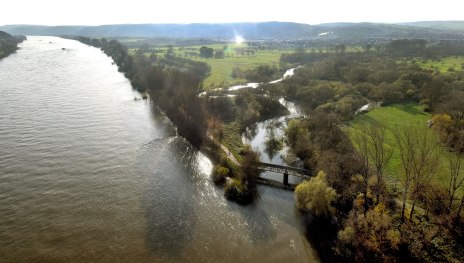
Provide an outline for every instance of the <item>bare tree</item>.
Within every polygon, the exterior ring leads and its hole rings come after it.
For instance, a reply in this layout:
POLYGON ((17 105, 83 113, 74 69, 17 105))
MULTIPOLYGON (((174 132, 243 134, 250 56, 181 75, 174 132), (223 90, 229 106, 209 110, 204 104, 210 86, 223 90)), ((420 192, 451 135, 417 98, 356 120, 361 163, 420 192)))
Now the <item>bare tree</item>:
POLYGON ((400 130, 395 131, 395 136, 400 153, 401 162, 403 170, 403 175, 402 180, 404 188, 403 195, 402 215, 401 218, 404 222, 406 203, 409 193, 412 200, 412 206, 410 212, 410 219, 412 218, 417 200, 421 191, 428 187, 438 168, 439 163, 437 142, 433 134, 423 126, 417 125, 412 125, 400 130))
POLYGON ((436 139, 433 133, 429 130, 425 128, 419 128, 420 126, 416 128, 417 130, 415 140, 417 141, 416 146, 416 155, 413 161, 413 170, 412 197, 413 201, 410 213, 410 219, 412 218, 414 211, 415 206, 419 193, 429 186, 429 185, 436 173, 440 164, 439 161, 439 147, 437 143, 436 139))
POLYGON ((370 158, 371 154, 369 153, 370 145, 368 136, 366 135, 368 130, 367 126, 364 124, 362 124, 359 132, 354 135, 355 157, 360 165, 359 177, 356 177, 361 184, 363 188, 364 200, 364 210, 367 211, 367 197, 369 186, 369 180, 371 173, 372 168, 371 167, 371 162, 370 158))
POLYGON ((361 124, 359 131, 354 137, 354 142, 356 150, 355 154, 356 158, 360 164, 360 178, 359 178, 364 189, 365 203, 367 200, 367 194, 369 187, 369 182, 373 175, 376 177, 376 182, 374 190, 376 194, 376 202, 379 203, 380 196, 383 191, 385 170, 392 156, 392 149, 385 144, 386 136, 386 126, 376 122, 375 123, 361 124))
POLYGON ((448 199, 447 209, 449 213, 452 209, 453 202, 456 198, 457 192, 459 188, 463 187, 464 183, 464 175, 461 171, 464 164, 462 158, 460 154, 456 152, 450 152, 446 146, 443 151, 447 161, 449 169, 449 174, 450 176, 447 189, 449 200, 448 199))
POLYGON ((397 130, 395 133, 395 137, 399 151, 400 151, 400 157, 403 171, 402 178, 403 190, 402 205, 401 220, 404 221, 405 215, 405 211, 407 198, 413 181, 413 164, 416 153, 417 142, 415 139, 416 133, 414 129, 406 128, 401 130, 397 130))
POLYGON ((376 198, 378 204, 380 196, 383 193, 385 180, 384 181, 385 171, 387 166, 392 157, 393 149, 386 145, 386 125, 377 122, 375 123, 371 123, 367 131, 367 135, 370 143, 370 147, 368 152, 373 163, 375 175, 377 177, 376 192, 376 198))

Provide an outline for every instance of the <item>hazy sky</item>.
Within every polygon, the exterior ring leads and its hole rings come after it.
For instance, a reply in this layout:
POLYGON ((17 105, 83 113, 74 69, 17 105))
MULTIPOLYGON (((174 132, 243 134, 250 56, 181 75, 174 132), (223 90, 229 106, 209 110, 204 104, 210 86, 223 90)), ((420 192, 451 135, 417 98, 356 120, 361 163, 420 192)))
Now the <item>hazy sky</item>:
POLYGON ((0 25, 11 24, 77 25, 91 25, 133 23, 184 23, 205 22, 210 23, 229 22, 287 21, 314 24, 330 22, 399 22, 433 20, 464 20, 463 8, 464 4, 463 0, 442 0, 438 1, 424 0, 283 0, 231 0, 227 1, 215 0, 115 0, 74 0, 70 1, 62 0, 20 0, 16 1, 5 1, 1 6, 0 25))

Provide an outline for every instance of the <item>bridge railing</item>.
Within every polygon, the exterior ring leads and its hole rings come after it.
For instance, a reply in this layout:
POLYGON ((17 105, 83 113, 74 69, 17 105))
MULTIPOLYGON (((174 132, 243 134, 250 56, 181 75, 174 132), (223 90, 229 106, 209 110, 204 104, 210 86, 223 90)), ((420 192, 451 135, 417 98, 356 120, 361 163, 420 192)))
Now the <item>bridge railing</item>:
POLYGON ((277 172, 280 173, 286 173, 302 177, 308 177, 312 176, 312 171, 304 169, 293 167, 279 165, 268 163, 259 162, 255 162, 256 167, 260 168, 264 170, 277 172))

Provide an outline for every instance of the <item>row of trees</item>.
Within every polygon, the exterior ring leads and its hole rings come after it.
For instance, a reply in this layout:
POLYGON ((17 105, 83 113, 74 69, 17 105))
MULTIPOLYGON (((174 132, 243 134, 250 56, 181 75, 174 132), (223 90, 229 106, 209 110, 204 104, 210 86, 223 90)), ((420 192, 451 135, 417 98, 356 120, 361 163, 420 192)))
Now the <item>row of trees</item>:
POLYGON ((201 67, 205 63, 199 62, 193 62, 181 59, 172 59, 166 58, 160 61, 156 61, 151 57, 146 57, 143 52, 137 52, 133 55, 129 54, 127 48, 116 40, 107 41, 106 39, 93 39, 82 37, 76 37, 81 42, 101 48, 107 55, 111 56, 118 66, 120 71, 124 73, 131 82, 133 87, 141 91, 145 91, 151 93, 154 100, 157 104, 175 124, 179 135, 187 139, 194 145, 198 147, 202 145, 206 132, 207 115, 205 111, 204 101, 198 97, 203 79, 209 71, 209 67, 201 67))
POLYGON ((18 44, 24 40, 25 40, 25 37, 23 36, 14 37, 5 32, 1 31, 0 32, 0 59, 4 58, 13 53, 18 49, 18 44))
POLYGON ((399 58, 400 57, 417 57, 432 58, 450 56, 459 56, 464 55, 464 40, 457 39, 455 40, 446 40, 434 41, 422 39, 396 39, 383 44, 379 44, 373 45, 369 43, 363 43, 361 49, 356 46, 353 47, 357 52, 346 52, 347 48, 344 44, 338 44, 326 43, 325 49, 321 47, 317 48, 312 48, 309 52, 302 48, 296 49, 295 53, 283 53, 280 59, 281 63, 299 64, 299 65, 311 63, 333 57, 338 57, 347 55, 352 56, 363 56, 367 54, 370 55, 399 58))
POLYGON ((259 83, 264 82, 268 82, 274 79, 278 78, 280 73, 277 67, 273 66, 265 65, 261 65, 257 67, 252 69, 247 70, 243 70, 238 67, 235 67, 232 71, 231 76, 234 78, 241 78, 245 79, 250 82, 257 82, 259 83))

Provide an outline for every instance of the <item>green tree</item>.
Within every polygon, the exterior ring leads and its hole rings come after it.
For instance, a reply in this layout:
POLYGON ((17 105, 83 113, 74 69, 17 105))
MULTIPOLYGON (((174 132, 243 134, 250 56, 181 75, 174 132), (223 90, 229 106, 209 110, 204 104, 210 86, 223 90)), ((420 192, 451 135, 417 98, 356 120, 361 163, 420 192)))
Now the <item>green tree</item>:
POLYGON ((308 127, 307 121, 303 120, 293 119, 289 121, 288 126, 285 130, 286 139, 288 144, 296 156, 303 160, 310 158, 312 155, 312 144, 310 138, 310 133, 308 127))
POLYGON ((256 181, 260 174, 260 170, 256 167, 256 163, 260 161, 259 154, 256 152, 252 150, 250 145, 245 145, 244 153, 245 151, 245 153, 243 158, 241 162, 239 177, 241 182, 246 185, 250 188, 254 187, 256 185, 256 181))
POLYGON ((226 56, 225 55, 224 51, 220 50, 215 52, 214 58, 218 59, 222 59, 226 56))
POLYGON ((209 48, 205 46, 203 46, 199 49, 200 55, 200 57, 207 58, 212 58, 214 54, 214 50, 213 48, 209 48))
POLYGON ((218 165, 214 167, 214 169, 212 175, 213 182, 217 185, 222 184, 226 181, 226 178, 229 174, 229 169, 220 165, 218 165))

